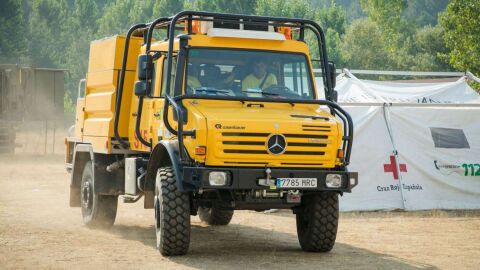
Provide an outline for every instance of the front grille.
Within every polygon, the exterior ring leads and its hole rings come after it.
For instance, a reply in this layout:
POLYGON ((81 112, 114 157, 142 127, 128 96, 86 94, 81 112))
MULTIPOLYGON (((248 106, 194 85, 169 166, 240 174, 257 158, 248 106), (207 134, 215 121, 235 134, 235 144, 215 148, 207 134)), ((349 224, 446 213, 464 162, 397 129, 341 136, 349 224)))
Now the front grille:
POLYGON ((222 143, 225 145, 265 145, 265 142, 247 141, 223 141, 222 143))
POLYGON ((224 153, 230 153, 247 154, 267 154, 267 151, 259 150, 248 150, 230 149, 224 149, 224 153))
POLYGON ((243 133, 235 132, 223 132, 222 135, 225 136, 239 136, 243 137, 247 136, 250 137, 266 137, 270 134, 268 133, 255 133, 241 132, 243 133))
POLYGON ((206 159, 206 164, 211 165, 226 166, 263 167, 267 166, 296 168, 300 167, 311 168, 325 167, 330 168, 334 167, 337 157, 338 145, 338 131, 336 123, 326 122, 305 121, 304 123, 280 123, 283 129, 277 128, 271 128, 270 124, 261 129, 231 130, 221 130, 215 129, 212 136, 208 136, 208 140, 214 144, 214 151, 209 150, 206 159), (286 144, 285 152, 277 151, 279 154, 273 154, 267 149, 268 139, 275 134, 281 135, 285 138, 286 144))
POLYGON ((324 164, 322 163, 308 163, 292 162, 283 162, 280 164, 287 166, 292 165, 299 166, 297 165, 310 166, 320 166, 324 164))
POLYGON ((302 126, 302 130, 305 131, 325 132, 329 132, 330 130, 330 126, 326 125, 317 125, 309 124, 305 124, 303 125, 302 126))
POLYGON ((312 146, 314 147, 318 146, 319 147, 325 147, 328 145, 324 143, 297 143, 293 142, 288 144, 290 146, 297 146, 312 147, 312 146))
POLYGON ((326 153, 322 151, 287 151, 283 154, 288 155, 323 155, 326 153))
POLYGON ((328 137, 328 135, 323 135, 305 134, 284 134, 285 137, 290 138, 310 138, 323 139, 327 139, 328 137))
POLYGON ((269 163, 265 162, 231 162, 225 161, 224 164, 229 165, 266 165, 269 163))
MULTIPOLYGON (((271 156, 267 150, 266 143, 270 133, 237 132, 222 132, 219 146, 224 154, 238 154, 263 155, 271 156)), ((325 148, 328 146, 330 135, 326 134, 320 134, 320 131, 316 130, 314 134, 307 133, 301 134, 285 133, 284 135, 287 141, 287 146, 286 151, 281 155, 294 156, 321 156, 325 155, 325 148)))

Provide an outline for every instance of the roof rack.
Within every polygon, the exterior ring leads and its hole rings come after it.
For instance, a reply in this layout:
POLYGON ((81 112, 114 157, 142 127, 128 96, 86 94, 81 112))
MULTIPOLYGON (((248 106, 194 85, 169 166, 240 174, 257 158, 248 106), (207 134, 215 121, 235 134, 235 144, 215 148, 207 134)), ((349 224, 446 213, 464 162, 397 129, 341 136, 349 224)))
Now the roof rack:
MULTIPOLYGON (((171 37, 175 37, 175 33, 177 24, 187 24, 187 33, 191 34, 193 21, 210 21, 224 23, 239 23, 239 21, 246 25, 266 25, 292 27, 299 30, 298 41, 304 41, 305 33, 305 29, 311 30, 315 35, 317 39, 319 51, 319 55, 321 60, 321 69, 324 74, 328 72, 327 66, 328 62, 326 51, 325 35, 321 27, 314 21, 306 19, 278 17, 246 15, 239 14, 221 13, 194 11, 183 11, 171 17, 167 17, 159 18, 148 25, 148 30, 146 38, 146 52, 150 52, 153 30, 159 28, 168 28, 167 37, 169 44, 167 59, 167 74, 170 74, 172 70, 172 53, 174 46, 174 41, 171 37)), ((328 95, 333 91, 332 87, 327 79, 328 74, 324 78, 324 84, 328 95)), ((168 76, 166 83, 166 89, 170 89, 171 81, 168 76)))

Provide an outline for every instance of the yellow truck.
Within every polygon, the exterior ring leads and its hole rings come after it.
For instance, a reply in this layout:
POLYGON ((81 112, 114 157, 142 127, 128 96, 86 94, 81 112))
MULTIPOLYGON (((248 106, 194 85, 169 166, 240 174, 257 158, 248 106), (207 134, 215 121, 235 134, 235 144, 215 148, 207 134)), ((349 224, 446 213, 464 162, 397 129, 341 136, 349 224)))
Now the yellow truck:
POLYGON ((352 146, 353 128, 351 117, 336 103, 335 80, 335 65, 328 61, 323 30, 314 21, 302 19, 185 11, 170 17, 161 17, 150 23, 133 25, 125 36, 115 36, 91 42, 85 92, 78 98, 74 136, 66 138, 66 167, 71 173, 70 206, 81 208, 84 223, 90 227, 108 227, 114 223, 119 195, 128 204, 143 198, 144 207, 154 209, 157 246, 162 255, 182 255, 187 253, 190 240, 190 216, 198 214, 201 220, 210 225, 227 225, 231 220, 235 210, 292 209, 296 217, 298 236, 301 248, 306 251, 327 252, 333 248, 336 239, 338 220, 338 196, 351 190, 358 182, 358 174, 347 170, 352 146), (322 69, 323 89, 315 88, 312 61, 317 61, 322 69), (312 59, 309 51, 318 48, 318 59, 312 59), (316 41, 318 47, 307 45, 307 39, 316 41), (321 99, 317 89, 325 92, 325 98, 321 99))

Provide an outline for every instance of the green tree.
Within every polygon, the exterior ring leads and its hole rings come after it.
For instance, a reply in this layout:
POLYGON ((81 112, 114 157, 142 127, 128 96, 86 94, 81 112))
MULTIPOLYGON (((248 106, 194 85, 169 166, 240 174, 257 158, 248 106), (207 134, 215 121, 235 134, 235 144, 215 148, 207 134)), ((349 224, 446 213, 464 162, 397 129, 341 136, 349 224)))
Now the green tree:
POLYGON ((401 17, 402 13, 407 6, 407 0, 361 0, 361 5, 364 10, 368 15, 371 20, 377 24, 383 33, 382 38, 387 45, 389 50, 392 51, 396 49, 397 42, 399 34, 399 30, 401 26, 401 17))
POLYGON ((21 62, 20 57, 21 59, 26 51, 25 40, 26 35, 24 34, 26 29, 25 19, 21 1, 11 0, 5 0, 0 3, 0 33, 2 33, 2 37, 0 40, 0 62, 7 63, 17 63, 21 62))
POLYGON ((68 44, 64 51, 65 60, 61 63, 57 63, 64 68, 68 69, 70 74, 67 84, 67 89, 71 92, 71 96, 76 96, 77 84, 80 79, 85 77, 87 70, 90 43, 95 37, 98 27, 97 20, 100 15, 100 11, 95 0, 75 0, 68 21, 68 31, 65 38, 67 40, 68 44))
POLYGON ((333 30, 340 35, 342 35, 345 33, 346 23, 346 13, 345 9, 337 5, 335 1, 332 1, 330 5, 326 8, 318 9, 317 10, 316 20, 320 22, 320 24, 325 30, 329 29, 333 30))
POLYGON ((168 0, 147 0, 143 1, 129 0, 114 0, 105 6, 103 17, 102 15, 98 22, 99 26, 97 37, 101 37, 119 34, 125 34, 132 25, 139 23, 145 23, 150 22, 158 17, 171 16, 184 9, 184 1, 168 0))
POLYGON ((132 7, 128 15, 128 23, 134 24, 135 23, 141 23, 153 21, 156 17, 160 17, 158 10, 158 1, 152 0, 145 0, 141 1, 134 1, 129 3, 132 7))
POLYGON ((71 35, 68 28, 69 6, 67 0, 33 0, 31 3, 31 10, 29 15, 28 28, 28 48, 30 56, 30 62, 34 65, 44 67, 61 67, 65 59, 65 48, 68 48, 68 35, 71 35))
POLYGON ((382 36, 382 32, 375 23, 367 19, 359 19, 352 22, 352 24, 348 26, 344 38, 341 51, 342 55, 347 67, 353 69, 353 68, 372 69, 388 69, 392 67, 392 63, 390 62, 387 47, 382 36))
POLYGON ((448 0, 409 0, 406 8, 403 14, 404 20, 412 22, 417 27, 422 27, 428 25, 433 26, 437 25, 438 13, 444 11, 448 3, 448 0))
POLYGON ((338 67, 342 67, 344 64, 341 52, 342 37, 345 33, 346 23, 346 13, 345 9, 341 7, 336 5, 336 1, 332 0, 328 7, 317 9, 315 18, 323 29, 325 33, 326 37, 326 42, 328 55, 329 59, 335 62, 338 67))
POLYGON ((183 10, 184 8, 184 1, 174 0, 156 0, 152 10, 154 10, 153 14, 156 19, 158 17, 171 16, 183 10))
MULTIPOLYGON (((138 12, 142 10, 142 8, 134 7, 134 3, 138 1, 130 0, 114 0, 106 5, 103 12, 103 16, 98 20, 98 25, 97 37, 100 38, 117 34, 125 33, 130 26, 133 25, 132 18, 138 19, 139 15, 135 14, 131 15, 133 11, 138 12)), ((142 0, 137 2, 142 3, 142 0)))
POLYGON ((326 42, 328 58, 331 61, 335 62, 336 66, 339 67, 343 67, 344 63, 341 50, 342 48, 342 43, 341 38, 338 32, 337 32, 331 28, 328 28, 326 32, 326 42))
POLYGON ((447 71, 452 69, 443 55, 447 54, 449 50, 446 48, 444 40, 444 29, 438 25, 434 27, 430 26, 426 26, 417 30, 413 37, 414 42, 413 51, 408 52, 413 58, 411 70, 428 71, 447 71))
POLYGON ((191 7, 194 11, 195 10, 231 13, 248 14, 253 14, 255 9, 256 0, 195 0, 191 7))
POLYGON ((445 43, 451 50, 448 54, 449 60, 452 65, 459 70, 466 71, 470 71, 480 76, 480 22, 479 18, 480 10, 480 2, 477 0, 451 0, 448 5, 446 12, 440 16, 441 25, 445 28, 445 43))
POLYGON ((290 17, 295 18, 302 18, 313 19, 315 18, 315 14, 313 9, 309 2, 310 1, 302 0, 257 0, 257 2, 255 10, 255 14, 259 15, 270 16, 290 17))

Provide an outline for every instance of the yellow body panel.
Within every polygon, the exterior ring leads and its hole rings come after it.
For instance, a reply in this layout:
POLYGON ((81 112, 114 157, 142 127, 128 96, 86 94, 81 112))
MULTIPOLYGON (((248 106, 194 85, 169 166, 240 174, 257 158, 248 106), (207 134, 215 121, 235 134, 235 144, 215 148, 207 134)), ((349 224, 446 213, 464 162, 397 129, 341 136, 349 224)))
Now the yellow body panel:
POLYGON ((195 139, 185 137, 185 144, 188 152, 191 156, 195 146, 203 145, 207 147, 207 152, 205 164, 212 166, 258 166, 281 167, 320 167, 333 168, 336 164, 336 156, 341 143, 340 139, 342 132, 338 120, 331 116, 327 110, 319 109, 319 105, 301 104, 293 105, 282 103, 267 103, 255 102, 255 104, 263 104, 264 107, 248 107, 250 102, 243 103, 235 101, 189 100, 184 102, 184 106, 190 111, 200 112, 206 116, 206 127, 196 124, 195 128, 200 127, 202 132, 195 139), (267 153, 266 141, 271 134, 284 134, 288 143, 285 153, 280 155, 275 155, 267 153), (290 115, 311 115, 328 117, 329 121, 321 120, 314 120, 310 118, 297 118, 290 115), (200 136, 208 131, 208 137, 200 136), (202 137, 207 139, 198 140, 202 137))
MULTIPOLYGON (((88 70, 86 78, 86 86, 84 106, 84 111, 77 110, 77 119, 83 119, 81 133, 76 132, 75 137, 93 145, 94 151, 111 153, 110 140, 114 136, 113 129, 114 117, 116 98, 116 90, 124 52, 125 36, 114 36, 112 37, 91 42, 88 70)), ((130 110, 130 104, 133 97, 133 86, 138 54, 141 46, 143 42, 142 38, 133 37, 130 41, 129 50, 129 56, 127 60, 127 69, 125 75, 124 89, 121 109, 119 127, 119 133, 121 137, 128 137, 129 120, 130 110)))
POLYGON ((79 98, 77 99, 76 108, 76 113, 75 126, 74 137, 78 139, 79 140, 81 140, 83 135, 84 116, 85 102, 85 98, 79 98))
POLYGON ((295 52, 300 53, 309 54, 309 49, 306 43, 293 40, 272 40, 258 39, 240 38, 218 37, 212 37, 205 35, 192 35, 189 41, 189 45, 193 47, 209 47, 228 48, 260 50, 276 51, 295 52))
POLYGON ((108 154, 111 150, 110 149, 111 145, 110 145, 109 141, 106 140, 105 137, 85 136, 83 136, 83 141, 86 142, 87 142, 92 145, 93 151, 96 153, 108 154))
MULTIPOLYGON (((88 73, 106 70, 120 70, 122 65, 125 42, 125 36, 118 35, 98 40, 92 41, 90 45, 90 52, 88 68, 88 73)), ((143 38, 136 37, 132 37, 130 41, 129 50, 129 56, 127 60, 127 70, 135 71, 136 70, 138 51, 143 42, 143 38)))

